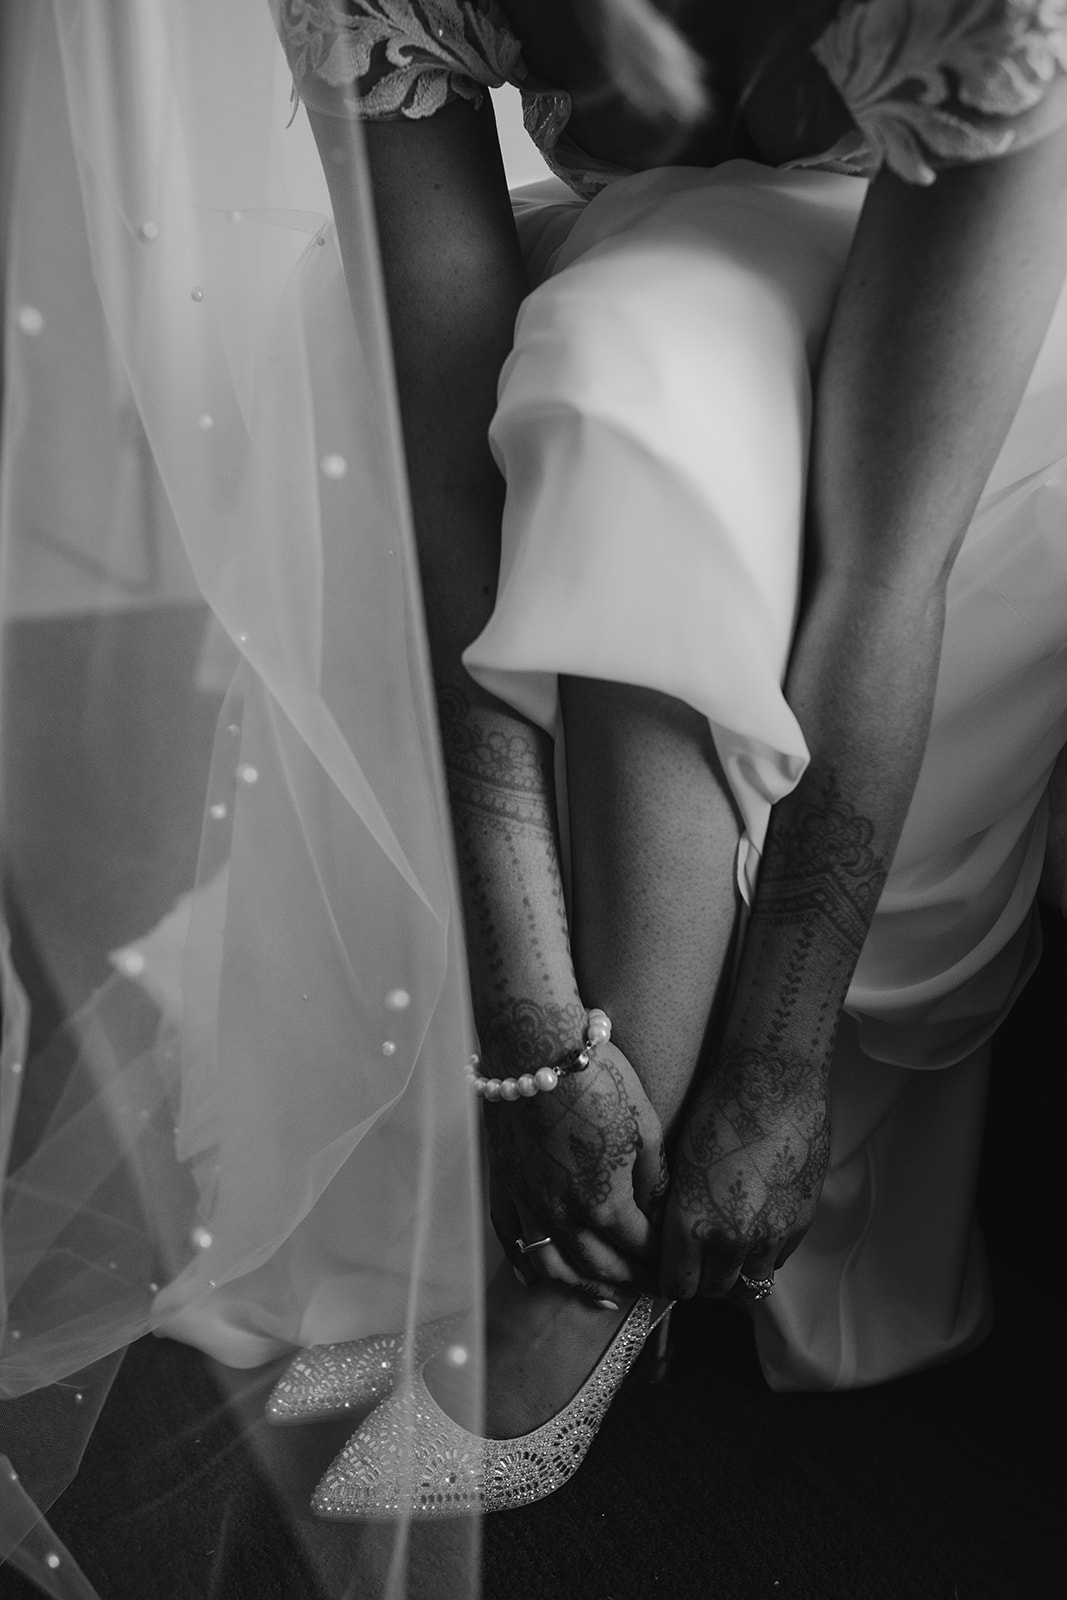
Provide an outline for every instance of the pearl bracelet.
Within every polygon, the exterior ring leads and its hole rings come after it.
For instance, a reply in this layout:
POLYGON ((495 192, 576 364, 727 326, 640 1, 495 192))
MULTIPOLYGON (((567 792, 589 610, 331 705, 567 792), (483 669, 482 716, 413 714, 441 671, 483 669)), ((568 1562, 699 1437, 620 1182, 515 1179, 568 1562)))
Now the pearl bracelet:
POLYGON ((584 1044, 574 1049, 556 1067, 546 1066, 538 1069, 536 1073, 504 1078, 487 1078, 477 1072, 479 1061, 477 1056, 471 1058, 471 1081, 474 1094, 487 1101, 512 1101, 555 1090, 561 1077, 583 1071, 595 1057, 598 1046, 607 1043, 611 1036, 611 1021, 603 1010, 595 1009, 588 1012, 584 1044))

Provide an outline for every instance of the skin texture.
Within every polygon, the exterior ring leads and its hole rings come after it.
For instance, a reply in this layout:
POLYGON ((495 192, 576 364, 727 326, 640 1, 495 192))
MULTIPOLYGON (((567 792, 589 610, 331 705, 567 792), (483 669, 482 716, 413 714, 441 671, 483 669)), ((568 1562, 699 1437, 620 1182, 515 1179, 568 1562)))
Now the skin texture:
POLYGON ((742 1265, 748 1277, 762 1277, 795 1248, 809 1222, 826 1160, 825 1083, 839 1013, 914 790, 929 725, 951 565, 1025 387, 1067 267, 1067 136, 1063 132, 1002 161, 944 173, 930 189, 911 188, 885 173, 870 188, 831 324, 816 388, 806 595, 785 688, 811 749, 811 765, 795 792, 775 808, 767 843, 768 870, 760 881, 717 1065, 700 1084, 685 1118, 665 1226, 662 1281, 667 1293, 728 1293, 742 1265), (746 1140, 731 1148, 750 1087, 753 1115, 746 1140))
MULTIPOLYGON (((470 682, 459 657, 489 616, 495 590, 502 488, 485 441, 498 375, 525 286, 490 114, 462 103, 421 122, 370 124, 365 131, 376 206, 469 946, 472 988, 486 1071, 503 1076, 572 1048, 587 1004, 603 1005, 616 1020, 615 1050, 551 1097, 485 1108, 495 1217, 505 1247, 552 1232, 559 1240, 522 1261, 534 1284, 524 1312, 511 1290, 492 1290, 490 1392, 515 1380, 524 1423, 557 1400, 552 1373, 577 1371, 604 1342, 584 1303, 551 1287, 634 1288, 656 1255, 665 1294, 730 1293, 740 1268, 761 1277, 796 1247, 811 1219, 828 1157, 826 1075, 841 1006, 906 813, 927 736, 952 561, 1020 397, 1059 289, 1067 257, 1066 136, 1001 161, 943 174, 931 190, 911 189, 886 174, 872 184, 832 320, 816 388, 805 597, 785 690, 812 750, 809 772, 773 815, 763 872, 726 1015, 722 988, 734 930, 730 862, 737 826, 705 731, 687 708, 622 686, 564 683, 576 869, 572 925, 563 898, 550 740, 470 682), (540 1368, 507 1362, 508 1333, 539 1319, 540 1368), (672 1127, 671 1182, 659 1231, 663 1181, 662 1124, 672 1127), (664 759, 677 771, 670 808, 662 805, 664 759)), ((357 223, 343 149, 328 119, 313 118, 342 239, 357 223)))

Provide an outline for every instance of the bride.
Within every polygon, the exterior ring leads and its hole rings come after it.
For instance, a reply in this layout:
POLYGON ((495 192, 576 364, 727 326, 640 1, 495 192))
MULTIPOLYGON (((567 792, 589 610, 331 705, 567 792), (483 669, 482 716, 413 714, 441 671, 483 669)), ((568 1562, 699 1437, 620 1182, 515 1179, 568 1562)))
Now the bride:
POLYGON ((749 1305, 767 1379, 782 1389, 872 1384, 964 1351, 986 1331, 990 1301, 971 1211, 989 1039, 1036 960, 1031 912, 1043 855, 1048 777, 1065 737, 1063 565, 1067 20, 1050 5, 727 7, 682 11, 684 38, 642 4, 552 4, 285 0, 276 18, 328 188, 337 238, 293 199, 319 182, 295 143, 264 136, 225 64, 250 60, 251 12, 160 20, 162 39, 57 14, 56 45, 72 135, 61 164, 84 224, 82 291, 89 334, 51 346, 66 300, 46 299, 47 216, 16 188, 12 271, 19 340, 5 450, 6 738, 5 781, 18 971, 7 974, 7 1082, 21 1083, 29 951, 45 966, 77 1085, 13 1180, 12 1393, 70 1374, 150 1326, 243 1366, 304 1346, 269 1403, 275 1421, 378 1403, 315 1491, 325 1516, 426 1515, 523 1503, 568 1477, 647 1335, 672 1299, 730 1295, 749 1305), (530 132, 565 183, 508 199, 485 86, 519 82, 530 132), (120 766, 37 733, 71 699, 112 728, 124 704, 146 709, 113 743, 120 766), (481 1318, 476 1105, 481 1104, 502 1251, 481 1318), (89 783, 106 799, 85 838, 96 875, 55 855, 89 783), (38 429, 60 360, 82 409, 38 429), (81 446, 58 490, 44 469, 62 421, 81 446), (71 908, 118 975, 96 991, 71 908), (39 1287, 60 1245, 82 1269, 49 1297, 39 1287), (121 1198, 86 1209, 105 1173, 121 1175, 121 1198), (115 108, 146 131, 131 155, 115 108), (452 911, 452 850, 467 943, 452 911), (185 112, 169 140, 157 104, 185 112))

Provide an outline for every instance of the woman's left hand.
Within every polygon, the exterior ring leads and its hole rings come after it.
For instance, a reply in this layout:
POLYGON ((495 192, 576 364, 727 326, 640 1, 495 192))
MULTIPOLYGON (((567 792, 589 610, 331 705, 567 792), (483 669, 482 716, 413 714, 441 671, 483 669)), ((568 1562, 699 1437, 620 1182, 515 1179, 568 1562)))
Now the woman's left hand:
POLYGON ((740 1278, 768 1280, 799 1243, 813 1219, 828 1160, 830 1133, 825 1074, 818 1064, 784 1050, 761 1050, 727 1042, 709 1081, 699 1090, 683 1115, 677 1147, 671 1161, 671 1185, 664 1219, 661 1292, 676 1299, 725 1296, 740 1278))
POLYGON ((512 1102, 501 1101, 484 1106, 490 1168, 491 1215, 497 1234, 516 1266, 516 1242, 549 1238, 550 1244, 522 1257, 522 1272, 579 1287, 593 1297, 612 1296, 615 1289, 654 1288, 658 1250, 656 1223, 667 1181, 661 1123, 633 1067, 614 1043, 601 1044, 588 1069, 562 1077, 555 1091, 512 1102))

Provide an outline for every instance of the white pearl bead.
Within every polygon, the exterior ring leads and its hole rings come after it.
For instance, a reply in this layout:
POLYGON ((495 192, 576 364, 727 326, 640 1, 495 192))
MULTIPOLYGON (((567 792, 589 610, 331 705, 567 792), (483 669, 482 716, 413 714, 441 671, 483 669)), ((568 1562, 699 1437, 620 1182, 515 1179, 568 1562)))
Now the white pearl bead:
POLYGON ((513 1078, 509 1077, 501 1080, 501 1099, 508 1101, 516 1101, 520 1096, 520 1092, 517 1080, 513 1078))
POLYGON ((587 1041, 591 1044, 600 1044, 608 1042, 611 1036, 611 1023, 604 1011, 594 1010, 589 1013, 587 1025, 587 1041))
POLYGON ((501 1099, 502 1089, 501 1080, 496 1078, 492 1078, 485 1081, 485 1087, 483 1091, 484 1098, 489 1101, 498 1101, 501 1099))
POLYGON ((472 1082, 474 1093, 479 1097, 484 1095, 486 1080, 478 1076, 473 1076, 472 1082))
POLYGON ((523 1074, 517 1080, 517 1085, 519 1094, 524 1097, 534 1097, 538 1092, 538 1087, 532 1074, 523 1074))
POLYGON ((551 1092, 557 1087, 559 1080, 559 1074, 551 1067, 541 1067, 534 1076, 534 1081, 538 1089, 543 1092, 551 1092))

